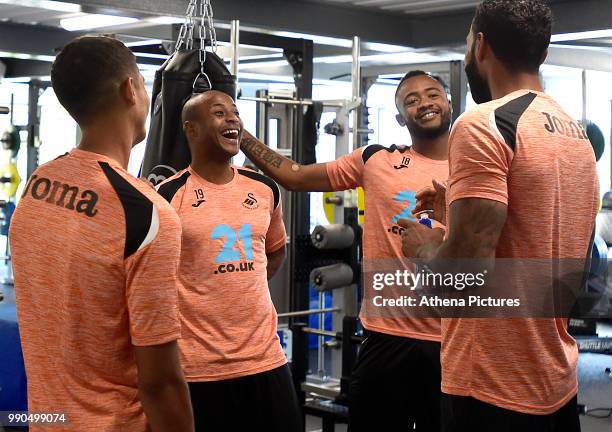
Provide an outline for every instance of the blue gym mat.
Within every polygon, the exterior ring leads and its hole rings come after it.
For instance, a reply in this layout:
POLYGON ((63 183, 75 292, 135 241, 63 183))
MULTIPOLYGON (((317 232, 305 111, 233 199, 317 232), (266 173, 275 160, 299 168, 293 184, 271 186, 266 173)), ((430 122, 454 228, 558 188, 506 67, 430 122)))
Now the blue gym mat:
POLYGON ((12 287, 3 285, 0 289, 4 295, 4 300, 0 301, 0 411, 27 411, 27 389, 26 378, 17 322, 17 317, 16 308, 14 300, 14 291, 12 287))

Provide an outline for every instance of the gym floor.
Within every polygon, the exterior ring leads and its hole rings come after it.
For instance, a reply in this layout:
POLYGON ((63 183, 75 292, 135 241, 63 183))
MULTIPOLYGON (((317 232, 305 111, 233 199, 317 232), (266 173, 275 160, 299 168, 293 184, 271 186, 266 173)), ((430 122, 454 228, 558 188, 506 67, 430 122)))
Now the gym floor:
MULTIPOLYGON (((579 376, 579 394, 578 403, 586 405, 587 410, 602 408, 612 409, 612 376, 605 373, 606 368, 612 368, 612 355, 590 354, 584 353, 580 355, 578 370, 579 376)), ((581 422, 583 432, 608 432, 612 430, 612 416, 605 418, 598 418, 582 415, 581 422)), ((598 333, 600 337, 612 337, 612 325, 598 325, 598 333)))

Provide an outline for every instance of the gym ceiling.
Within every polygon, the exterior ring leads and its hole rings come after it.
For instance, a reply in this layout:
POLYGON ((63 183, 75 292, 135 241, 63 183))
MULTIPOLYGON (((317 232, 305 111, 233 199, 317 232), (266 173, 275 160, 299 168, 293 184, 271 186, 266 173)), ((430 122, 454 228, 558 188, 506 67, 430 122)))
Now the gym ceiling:
MULTIPOLYGON (((326 80, 350 72, 350 47, 352 35, 362 37, 362 64, 403 64, 453 60, 463 58, 465 39, 477 0, 211 0, 220 43, 219 54, 229 59, 229 24, 232 19, 240 20, 241 32, 313 39, 315 43, 315 78, 326 80)), ((69 31, 62 26, 62 20, 96 14, 110 15, 131 18, 128 23, 95 29, 88 32, 113 34, 133 46, 142 67, 151 72, 163 62, 168 47, 175 38, 177 26, 185 12, 188 0, 84 0, 72 2, 60 2, 44 0, 0 0, 0 59, 6 66, 6 78, 48 76, 55 51, 69 40, 89 30, 69 31)), ((612 0, 550 0, 555 14, 554 40, 549 52, 548 64, 612 72, 612 0)), ((279 75, 291 76, 291 72, 280 51, 251 45, 240 45, 240 71, 254 76, 279 75)))

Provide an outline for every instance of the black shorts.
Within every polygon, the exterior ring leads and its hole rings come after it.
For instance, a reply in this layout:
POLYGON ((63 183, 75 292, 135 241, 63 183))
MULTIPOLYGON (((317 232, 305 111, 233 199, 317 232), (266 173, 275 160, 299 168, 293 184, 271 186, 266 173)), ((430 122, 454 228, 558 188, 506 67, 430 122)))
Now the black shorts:
POLYGON ((440 343, 395 336, 374 332, 368 332, 368 336, 362 344, 353 372, 349 392, 349 432, 391 432, 412 431, 416 423, 416 431, 440 432, 440 388, 441 384, 440 351, 440 343))
POLYGON ((533 415, 512 411, 488 404, 473 398, 442 394, 442 432, 576 432, 580 432, 580 425, 576 396, 555 413, 548 415, 533 415))
POLYGON ((257 431, 284 432, 302 432, 303 417, 295 391, 290 370, 288 364, 273 370, 249 376, 226 380, 207 382, 188 382, 194 414, 196 432, 241 432, 250 430, 257 431))

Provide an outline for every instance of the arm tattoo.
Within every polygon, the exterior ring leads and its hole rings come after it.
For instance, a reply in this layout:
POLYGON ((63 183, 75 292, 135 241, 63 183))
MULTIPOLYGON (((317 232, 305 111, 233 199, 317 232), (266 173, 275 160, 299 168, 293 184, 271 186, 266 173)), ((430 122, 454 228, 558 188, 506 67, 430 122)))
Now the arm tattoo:
POLYGON ((244 150, 251 150, 255 145, 256 147, 257 142, 255 139, 248 137, 244 136, 241 140, 241 148, 244 150))
POLYGON ((257 162, 279 168, 281 167, 284 158, 263 144, 254 139, 249 137, 246 137, 241 140, 241 148, 250 158, 254 156, 258 159, 257 162))
POLYGON ((262 157, 262 158, 266 164, 279 168, 281 167, 283 161, 282 157, 278 155, 274 152, 272 150, 266 149, 262 157))

